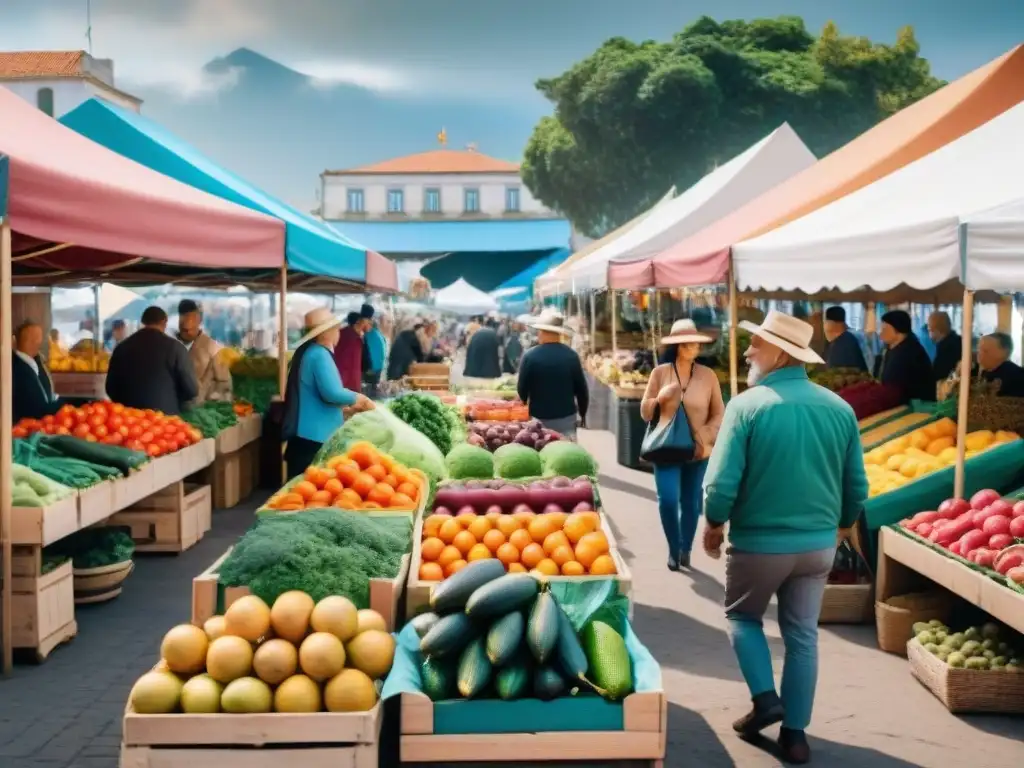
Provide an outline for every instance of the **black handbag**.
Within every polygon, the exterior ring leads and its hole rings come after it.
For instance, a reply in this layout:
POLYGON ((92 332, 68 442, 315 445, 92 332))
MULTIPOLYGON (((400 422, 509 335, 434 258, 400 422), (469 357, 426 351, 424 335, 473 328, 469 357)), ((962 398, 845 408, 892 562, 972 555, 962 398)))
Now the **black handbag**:
MULTIPOLYGON (((682 391, 679 406, 671 419, 663 422, 660 418, 660 405, 656 407, 654 414, 647 428, 641 444, 640 458, 653 464, 682 464, 693 460, 696 450, 696 443, 681 399, 685 393, 674 362, 672 367, 682 391)), ((692 367, 687 387, 694 376, 692 367)))

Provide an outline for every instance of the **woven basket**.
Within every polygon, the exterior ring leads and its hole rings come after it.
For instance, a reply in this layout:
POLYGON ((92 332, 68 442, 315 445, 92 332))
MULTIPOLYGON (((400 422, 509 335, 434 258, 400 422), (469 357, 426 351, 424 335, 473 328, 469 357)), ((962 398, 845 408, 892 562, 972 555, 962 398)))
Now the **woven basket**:
POLYGON ((1024 431, 1024 398, 998 396, 998 383, 977 382, 972 386, 968 407, 968 423, 972 428, 996 430, 1003 430, 1019 432, 1024 431))
POLYGON ((979 713, 1024 714, 1024 673, 1014 673, 1001 670, 975 670, 951 667, 927 651, 917 640, 913 639, 907 645, 907 654, 912 674, 942 702, 951 713, 979 713))
POLYGON ((95 568, 73 570, 73 578, 74 600, 75 604, 86 604, 109 601, 120 595, 123 583, 134 570, 134 562, 130 559, 125 561, 95 568))
POLYGON ((945 593, 931 592, 895 596, 886 601, 875 602, 875 612, 878 646, 884 651, 906 657, 907 653, 907 643, 913 636, 913 624, 935 619, 947 623, 951 610, 951 602, 945 593))
POLYGON ((872 618, 872 608, 874 600, 874 587, 872 583, 847 585, 843 584, 826 584, 819 620, 819 624, 860 624, 869 623, 872 618))

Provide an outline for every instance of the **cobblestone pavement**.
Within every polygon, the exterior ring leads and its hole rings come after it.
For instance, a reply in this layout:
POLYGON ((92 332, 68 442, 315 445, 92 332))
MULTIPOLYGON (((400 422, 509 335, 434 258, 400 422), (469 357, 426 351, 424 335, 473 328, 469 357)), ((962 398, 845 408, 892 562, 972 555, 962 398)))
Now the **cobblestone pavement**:
MULTIPOLYGON (((140 557, 122 596, 109 604, 78 609, 79 636, 40 665, 20 665, 10 679, 0 680, 0 768, 113 768, 117 766, 122 712, 132 682, 154 663, 161 637, 172 624, 189 619, 190 581, 235 541, 251 520, 251 506, 215 513, 213 531, 193 549, 177 557, 140 557)), ((602 469, 603 498, 634 579, 636 632, 660 661, 670 700, 668 766, 674 768, 764 767, 781 765, 769 751, 741 742, 731 732, 730 723, 744 712, 749 700, 727 639, 721 607, 723 566, 695 552, 695 570, 689 575, 667 572, 651 477, 616 465, 613 435, 606 432, 581 432, 581 441, 598 456, 602 469)), ((814 764, 826 768, 897 768, 969 765, 985 768, 1020 766, 1024 751, 1024 720, 954 717, 910 676, 905 660, 877 651, 872 627, 850 627, 821 630, 821 669, 817 706, 811 730, 814 764)), ((766 623, 776 659, 782 659, 778 628, 771 615, 766 623)), ((389 748, 382 757, 381 768, 397 765, 389 748)))

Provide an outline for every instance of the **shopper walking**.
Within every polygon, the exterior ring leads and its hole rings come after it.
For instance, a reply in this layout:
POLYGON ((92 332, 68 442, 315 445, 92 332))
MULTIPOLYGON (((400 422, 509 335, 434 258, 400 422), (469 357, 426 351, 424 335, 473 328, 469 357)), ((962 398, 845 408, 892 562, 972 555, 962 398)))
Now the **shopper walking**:
POLYGON ((779 744, 786 762, 807 763, 811 756, 805 733, 811 717, 817 677, 817 624, 825 586, 838 543, 861 514, 868 493, 859 430, 852 408, 837 395, 809 381, 803 364, 823 362, 810 347, 814 329, 803 321, 772 310, 761 325, 739 324, 754 335, 745 356, 750 366, 748 390, 729 402, 706 476, 704 549, 713 557, 718 558, 728 522, 730 547, 727 551, 725 608, 733 647, 754 703, 751 712, 733 724, 736 731, 749 738, 781 720, 779 744), (770 650, 761 623, 771 596, 777 595, 779 624, 786 648, 780 696, 776 691, 770 650))
POLYGON ((692 319, 682 319, 673 323, 669 335, 661 339, 660 344, 665 346, 665 356, 672 361, 657 366, 652 372, 641 405, 641 415, 645 421, 665 422, 673 417, 682 404, 694 442, 695 450, 691 460, 654 463, 654 474, 662 525, 668 547, 668 568, 673 571, 690 567, 690 558, 698 522, 703 512, 703 482, 708 460, 718 434, 725 408, 718 379, 712 370, 696 362, 702 345, 713 341, 710 337, 699 333, 692 319))
POLYGON ((538 332, 538 344, 523 355, 520 365, 517 385, 519 398, 528 405, 530 417, 540 420, 546 428, 556 431, 571 440, 575 440, 578 420, 584 422, 589 403, 589 393, 579 357, 563 340, 571 334, 565 326, 563 316, 555 310, 545 310, 528 324, 538 332))

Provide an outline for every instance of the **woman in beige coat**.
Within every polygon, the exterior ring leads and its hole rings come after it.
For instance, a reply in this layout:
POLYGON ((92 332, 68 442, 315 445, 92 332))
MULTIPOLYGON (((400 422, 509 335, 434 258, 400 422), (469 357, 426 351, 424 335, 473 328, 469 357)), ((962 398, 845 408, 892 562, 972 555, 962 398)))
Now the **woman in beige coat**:
POLYGON ((695 453, 692 461, 679 464, 655 464, 654 473, 661 519, 668 546, 668 568, 673 571, 690 567, 690 555, 698 523, 703 511, 703 479, 709 457, 720 427, 725 408, 718 379, 711 369, 696 363, 701 344, 712 342, 709 337, 699 334, 692 320, 684 319, 674 323, 668 336, 660 340, 671 352, 673 362, 657 366, 652 373, 641 404, 641 415, 649 423, 657 412, 660 420, 670 420, 682 403, 695 443, 695 453))

